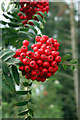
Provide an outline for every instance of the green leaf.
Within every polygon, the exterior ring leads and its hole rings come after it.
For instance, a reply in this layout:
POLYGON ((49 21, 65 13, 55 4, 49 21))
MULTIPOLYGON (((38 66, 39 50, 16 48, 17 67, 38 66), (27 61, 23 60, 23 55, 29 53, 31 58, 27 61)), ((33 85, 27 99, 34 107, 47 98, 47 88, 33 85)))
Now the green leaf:
POLYGON ((26 115, 28 112, 28 110, 24 111, 23 111, 18 114, 20 116, 26 115))
POLYGON ((0 21, 1 24, 6 25, 8 23, 6 22, 2 20, 3 21, 0 21))
POLYGON ((21 95, 25 95, 29 92, 27 91, 16 91, 16 94, 21 95))
POLYGON ((19 64, 20 62, 21 61, 15 58, 12 58, 8 60, 5 62, 9 65, 19 64))
POLYGON ((24 101, 26 102, 21 102, 14 104, 17 106, 24 106, 28 104, 28 101, 24 101))
POLYGON ((13 92, 9 85, 7 84, 5 79, 3 79, 2 82, 2 87, 12 94, 13 92))
POLYGON ((3 50, 0 52, 0 59, 7 54, 13 52, 11 50, 7 49, 3 50))
POLYGON ((27 93, 31 94, 31 90, 27 91, 16 91, 16 94, 21 95, 26 95, 27 93))
POLYGON ((67 65, 64 64, 63 67, 65 71, 67 69, 67 65))
POLYGON ((26 24, 26 26, 33 30, 35 33, 36 35, 37 33, 37 31, 32 25, 26 24))
POLYGON ((63 62, 70 58, 70 54, 67 54, 63 56, 61 60, 61 62, 63 62))
POLYGON ((29 85, 28 82, 23 82, 23 85, 26 87, 29 85))
POLYGON ((37 12, 35 12, 41 14, 42 16, 43 17, 44 17, 44 13, 39 11, 37 12))
POLYGON ((25 87, 30 86, 32 85, 32 81, 31 83, 25 82, 23 82, 23 84, 25 87))
POLYGON ((24 120, 31 120, 31 116, 29 116, 24 120))
POLYGON ((34 20, 29 20, 28 23, 31 22, 36 26, 42 31, 40 24, 41 25, 43 26, 42 22, 41 24, 34 20))
POLYGON ((15 81, 18 86, 20 82, 19 74, 17 69, 15 65, 12 65, 12 73, 15 81))
POLYGON ((75 65, 72 65, 71 68, 72 72, 75 68, 75 65))
POLYGON ((36 16, 40 22, 43 22, 43 20, 41 16, 36 14, 34 15, 33 16, 33 20, 36 16))
POLYGON ((6 84, 8 84, 10 88, 13 92, 14 94, 15 92, 15 87, 12 76, 11 77, 11 73, 7 74, 4 72, 3 73, 4 78, 5 76, 6 84))
POLYGON ((1 8, 3 12, 5 11, 4 4, 5 6, 4 2, 2 2, 1 7, 1 8))
POLYGON ((11 18, 3 13, 3 16, 7 19, 11 18))
POLYGON ((15 56, 15 52, 9 51, 11 52, 9 52, 2 57, 2 61, 5 61, 11 58, 11 56, 12 58, 14 54, 15 56))
POLYGON ((8 67, 6 63, 4 62, 2 62, 2 69, 4 73, 9 74, 10 74, 9 68, 8 67))
POLYGON ((11 27, 19 27, 19 24, 9 23, 7 24, 11 27))
POLYGON ((31 116, 33 116, 33 111, 34 110, 30 109, 28 111, 31 116))
POLYGON ((70 62, 70 64, 74 64, 78 63, 78 60, 72 59, 70 62))

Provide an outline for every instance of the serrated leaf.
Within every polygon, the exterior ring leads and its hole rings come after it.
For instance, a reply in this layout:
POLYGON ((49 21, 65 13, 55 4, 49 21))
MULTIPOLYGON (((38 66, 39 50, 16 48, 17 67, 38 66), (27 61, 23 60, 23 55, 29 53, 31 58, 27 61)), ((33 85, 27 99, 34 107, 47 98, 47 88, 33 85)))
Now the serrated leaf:
POLYGON ((20 82, 19 74, 17 69, 16 66, 12 65, 12 73, 15 81, 18 86, 20 82))
POLYGON ((72 59, 70 62, 70 64, 74 64, 78 63, 78 60, 72 59))
POLYGON ((2 87, 8 91, 8 92, 13 93, 13 92, 9 85, 7 84, 5 79, 3 79, 2 82, 2 87))
POLYGON ((14 104, 17 106, 24 106, 28 104, 28 101, 24 101, 26 102, 21 102, 14 104))
POLYGON ((13 51, 9 50, 10 49, 4 49, 6 50, 2 50, 0 53, 0 59, 7 54, 13 51))
POLYGON ((9 23, 7 24, 11 27, 19 27, 19 24, 9 23))
POLYGON ((24 111, 23 111, 17 114, 20 116, 26 115, 28 112, 28 110, 24 111))
POLYGON ((5 78, 6 82, 9 86, 13 92, 14 94, 15 92, 15 86, 13 80, 13 79, 10 72, 7 74, 4 72, 3 71, 3 75, 5 78))
POLYGON ((63 62, 70 58, 70 54, 67 54, 63 56, 61 60, 61 62, 63 62))
POLYGON ((2 62, 2 69, 4 73, 9 74, 10 74, 9 68, 8 67, 6 63, 4 62, 2 62))
POLYGON ((2 57, 2 61, 5 61, 11 58, 11 56, 12 58, 14 54, 15 56, 15 52, 8 52, 7 54, 2 57))

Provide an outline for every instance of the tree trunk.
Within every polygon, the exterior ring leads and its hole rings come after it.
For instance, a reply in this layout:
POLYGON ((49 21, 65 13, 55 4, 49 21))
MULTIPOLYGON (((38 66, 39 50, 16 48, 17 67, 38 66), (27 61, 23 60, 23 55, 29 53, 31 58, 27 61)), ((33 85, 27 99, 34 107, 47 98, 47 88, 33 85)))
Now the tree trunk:
MULTIPOLYGON (((77 41, 76 38, 75 34, 76 32, 75 27, 74 14, 74 7, 73 0, 71 0, 70 9, 70 17, 71 31, 71 39, 72 51, 72 55, 73 59, 78 59, 78 54, 76 42, 77 41)), ((74 85, 75 89, 75 98, 76 102, 77 116, 79 120, 80 120, 80 101, 79 88, 79 84, 78 73, 78 69, 75 69, 73 72, 74 85)))

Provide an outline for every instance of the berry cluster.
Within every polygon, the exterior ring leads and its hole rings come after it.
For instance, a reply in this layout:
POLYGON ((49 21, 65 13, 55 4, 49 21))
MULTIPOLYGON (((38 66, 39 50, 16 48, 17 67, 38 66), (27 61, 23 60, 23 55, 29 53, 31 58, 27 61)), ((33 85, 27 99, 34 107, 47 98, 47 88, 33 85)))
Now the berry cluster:
POLYGON ((57 50, 58 50, 60 45, 57 41, 56 39, 50 38, 48 36, 44 35, 41 36, 43 37, 38 36, 37 35, 35 39, 37 43, 32 45, 31 48, 32 48, 34 52, 30 51, 28 51, 28 47, 27 47, 29 44, 30 43, 26 40, 23 41, 23 45, 21 49, 17 49, 16 52, 17 53, 13 56, 18 59, 22 62, 19 68, 20 71, 22 71, 22 75, 25 75, 26 79, 30 79, 34 81, 34 80, 43 82, 47 79, 45 78, 48 78, 53 75, 54 75, 54 74, 58 69, 58 62, 62 61, 61 60, 61 56, 60 58, 59 53, 57 50))
MULTIPOLYGON (((49 3, 48 0, 45 0, 45 1, 44 0, 39 0, 37 1, 37 0, 33 1, 33 2, 30 2, 30 0, 20 0, 21 8, 20 9, 21 12, 18 13, 18 15, 20 17, 20 19, 23 19, 23 23, 24 25, 27 24, 28 20, 33 19, 32 17, 37 11, 40 11, 44 13, 46 11, 48 13, 49 10, 49 3), (24 16, 23 14, 25 14, 24 16), (22 14, 22 13, 24 13, 22 14), (22 12, 22 13, 21 13, 22 12)), ((38 18, 35 15, 34 20, 38 20, 38 18)), ((39 14, 42 17, 40 13, 36 13, 39 14)), ((32 25, 32 23, 28 23, 32 25)))

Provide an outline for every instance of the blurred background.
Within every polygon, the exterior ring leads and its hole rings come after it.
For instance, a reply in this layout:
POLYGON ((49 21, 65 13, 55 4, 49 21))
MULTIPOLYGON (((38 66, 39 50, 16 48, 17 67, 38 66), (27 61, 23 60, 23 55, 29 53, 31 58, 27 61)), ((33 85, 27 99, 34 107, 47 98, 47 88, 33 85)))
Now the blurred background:
MULTIPOLYGON (((79 87, 80 83, 79 78, 79 74, 76 68, 73 72, 72 69, 72 68, 65 66, 60 65, 59 68, 59 72, 57 72, 54 76, 50 77, 47 81, 43 83, 33 82, 32 89, 32 97, 33 105, 31 106, 34 111, 34 118, 73 118, 73 119, 78 117, 79 118, 80 109, 79 106, 80 106, 79 99, 79 87), (64 69, 65 67, 65 71, 64 69)), ((49 5, 50 9, 48 14, 47 21, 44 27, 43 34, 45 34, 56 39, 57 39, 60 44, 60 49, 59 49, 61 57, 62 56, 68 53, 72 56, 72 58, 80 59, 80 57, 78 54, 80 50, 80 43, 79 38, 80 40, 80 34, 79 36, 78 31, 80 28, 79 18, 80 12, 79 14, 78 8, 79 4, 77 2, 71 3, 71 1, 67 2, 64 0, 64 2, 50 2, 49 5)), ((18 97, 7 92, 6 89, 2 89, 2 117, 5 118, 16 118, 18 117, 17 114, 22 108, 23 107, 20 108, 13 105, 18 101, 24 101, 25 99, 25 97, 18 97)), ((17 45, 14 49, 15 39, 18 39, 16 34, 16 38, 12 37, 15 35, 12 33, 10 33, 14 35, 10 37, 12 38, 12 43, 11 43, 7 40, 5 41, 3 40, 4 43, 3 44, 7 47, 5 48, 10 48, 15 50, 17 47, 17 45)), ((19 17, 17 16, 18 10, 18 8, 15 9, 10 7, 10 5, 9 3, 6 9, 8 10, 12 10, 13 14, 15 11, 16 16, 19 17)), ((21 76, 21 81, 25 81, 25 78, 21 76)), ((17 85, 16 88, 17 90, 20 89, 17 85)), ((5 20, 2 15, 2 17, 0 19, 4 19, 5 22, 5 20)), ((5 2, 2 6, 3 7, 5 6, 5 2)), ((7 38, 8 37, 8 33, 6 37, 7 38)), ((4 36, 2 39, 5 39, 4 36)), ((4 26, 3 24, 2 28, 4 26)))

